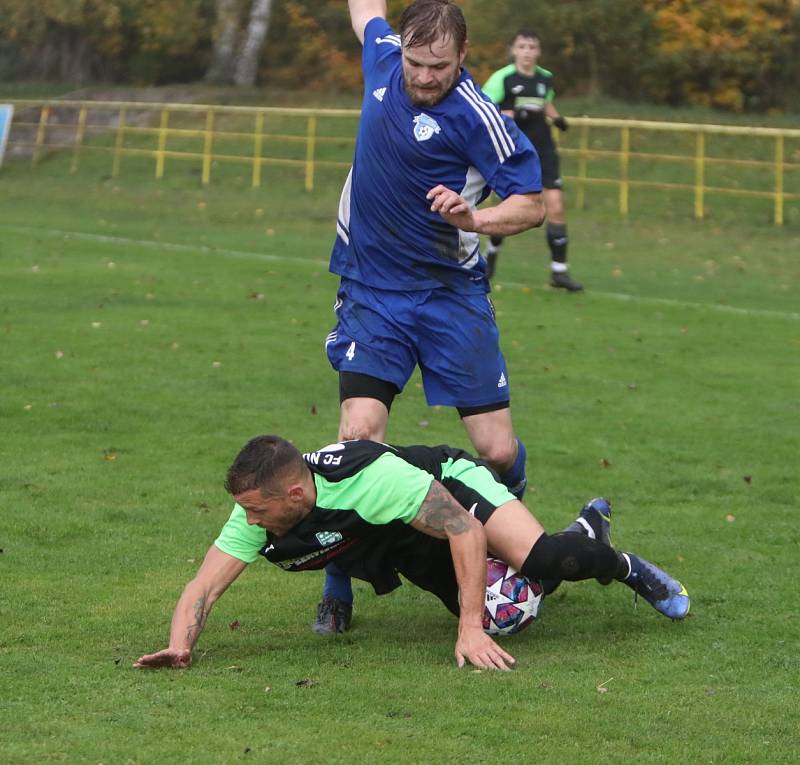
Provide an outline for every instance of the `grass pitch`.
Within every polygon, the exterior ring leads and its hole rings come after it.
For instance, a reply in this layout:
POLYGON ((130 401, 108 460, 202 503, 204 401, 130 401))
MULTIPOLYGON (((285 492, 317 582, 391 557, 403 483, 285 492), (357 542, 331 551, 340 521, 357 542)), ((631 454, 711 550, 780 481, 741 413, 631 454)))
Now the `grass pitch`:
MULTIPOLYGON (((546 249, 541 230, 506 242, 494 295, 510 372, 516 428, 529 447, 530 506, 552 531, 568 523, 587 498, 603 494, 614 502, 614 542, 660 563, 682 580, 694 598, 686 622, 671 624, 621 586, 568 585, 547 601, 538 624, 503 643, 519 661, 510 675, 456 669, 452 656, 456 623, 434 598, 407 585, 383 599, 358 584, 354 629, 341 639, 321 640, 309 631, 322 575, 290 576, 262 562, 244 574, 213 611, 190 671, 134 672, 135 657, 166 645, 171 608, 231 509, 221 484, 227 465, 247 437, 277 431, 309 450, 336 438, 338 384, 322 352, 337 281, 326 272, 341 174, 330 172, 313 196, 303 193, 301 176, 280 173, 256 193, 234 175, 203 191, 179 173, 159 183, 134 173, 111 182, 105 163, 83 162, 79 176, 68 175, 69 157, 53 157, 35 172, 11 163, 0 173, 0 334, 2 338, 0 588, 0 760, 9 763, 265 763, 794 762, 800 745, 796 597, 800 349, 800 230, 770 227, 762 208, 745 204, 698 224, 656 195, 639 195, 631 220, 623 221, 598 196, 591 210, 569 215, 573 272, 588 288, 581 296, 548 291, 546 249)), ((427 408, 416 377, 393 409, 389 438, 396 442, 469 444, 453 411, 427 408)))

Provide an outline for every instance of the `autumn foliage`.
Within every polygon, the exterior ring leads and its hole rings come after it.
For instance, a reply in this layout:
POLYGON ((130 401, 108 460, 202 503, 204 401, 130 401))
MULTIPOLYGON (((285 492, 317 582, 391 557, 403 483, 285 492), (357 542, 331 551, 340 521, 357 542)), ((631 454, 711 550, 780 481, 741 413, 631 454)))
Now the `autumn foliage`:
POLYGON ((793 91, 796 97, 798 38, 800 31, 800 4, 794 0, 730 0, 698 3, 691 0, 647 0, 646 4, 652 13, 654 26, 659 32, 659 40, 655 51, 658 75, 651 84, 651 94, 658 100, 714 106, 739 111, 787 104, 784 97, 793 91))
MULTIPOLYGON (((800 98, 800 0, 564 0, 543 4, 522 0, 461 0, 471 30, 468 65, 479 81, 506 62, 508 40, 519 27, 534 28, 544 41, 542 64, 556 72, 557 92, 600 94, 672 104, 698 104, 738 111, 797 108, 800 98)), ((103 80, 141 84, 196 80, 207 74, 218 29, 219 0, 0 0, 0 79, 35 77, 72 81, 103 80)), ((323 92, 359 90, 361 81, 359 47, 350 28, 346 0, 273 0, 267 38, 259 59, 259 82, 270 86, 323 92)), ((240 24, 246 23, 250 0, 227 0, 240 24)), ((390 20, 397 19, 406 1, 388 0, 390 20)))

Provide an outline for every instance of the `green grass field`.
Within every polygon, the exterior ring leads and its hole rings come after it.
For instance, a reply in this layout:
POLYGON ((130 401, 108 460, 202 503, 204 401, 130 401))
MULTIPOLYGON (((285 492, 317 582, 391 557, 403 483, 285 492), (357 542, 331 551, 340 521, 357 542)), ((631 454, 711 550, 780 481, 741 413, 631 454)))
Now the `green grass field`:
MULTIPOLYGON (((278 431, 306 450, 335 439, 338 416, 337 381, 322 352, 337 283, 326 269, 342 172, 323 172, 314 195, 303 193, 301 173, 272 171, 262 190, 250 191, 248 175, 223 174, 205 191, 188 169, 154 182, 148 170, 109 180, 107 158, 87 159, 71 177, 68 156, 53 156, 35 170, 12 162, 0 171, 0 381, 0 668, 0 763, 598 763, 796 763, 800 742, 797 595, 800 417, 800 231, 796 221, 780 229, 769 225, 769 203, 737 201, 698 224, 690 219, 691 204, 651 192, 638 195, 629 220, 622 221, 601 191, 592 192, 587 212, 569 211, 574 273, 588 288, 581 296, 556 293, 545 287, 547 254, 540 230, 507 241, 494 296, 510 371, 516 428, 529 446, 530 507, 551 531, 566 525, 589 496, 604 495, 614 502, 614 542, 660 563, 683 581, 693 596, 692 615, 683 623, 670 623, 622 587, 583 583, 561 587, 530 631, 503 641, 519 662, 510 675, 456 669, 452 654, 456 623, 434 598, 408 585, 381 599, 358 583, 354 629, 341 639, 323 640, 309 632, 322 575, 292 576, 257 562, 218 604, 200 641, 192 670, 140 672, 130 668, 137 656, 166 645, 171 608, 231 509, 221 481, 236 450, 253 434, 278 431)), ((390 441, 468 444, 454 411, 427 408, 416 377, 393 408, 390 441)))

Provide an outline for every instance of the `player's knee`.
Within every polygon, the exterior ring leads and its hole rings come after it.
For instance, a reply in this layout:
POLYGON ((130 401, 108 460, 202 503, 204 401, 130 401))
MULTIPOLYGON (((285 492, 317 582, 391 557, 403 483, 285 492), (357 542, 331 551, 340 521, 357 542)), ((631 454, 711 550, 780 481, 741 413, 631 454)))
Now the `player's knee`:
POLYGON ((340 428, 339 435, 340 440, 344 441, 351 440, 380 440, 380 436, 378 428, 365 420, 360 422, 355 422, 343 423, 340 428))
POLYGON ((364 440, 383 441, 385 434, 388 417, 388 408, 380 401, 369 398, 348 398, 342 402, 339 432, 339 440, 364 440))
POLYGON ((553 535, 543 534, 537 539, 519 570, 526 576, 534 580, 559 579, 574 581, 592 578, 617 578, 621 565, 621 556, 616 550, 596 540, 578 533, 558 533, 553 535))
POLYGON ((515 440, 508 443, 502 442, 489 444, 479 449, 479 454, 480 458, 489 464, 493 469, 502 474, 508 471, 515 461, 517 448, 515 440))

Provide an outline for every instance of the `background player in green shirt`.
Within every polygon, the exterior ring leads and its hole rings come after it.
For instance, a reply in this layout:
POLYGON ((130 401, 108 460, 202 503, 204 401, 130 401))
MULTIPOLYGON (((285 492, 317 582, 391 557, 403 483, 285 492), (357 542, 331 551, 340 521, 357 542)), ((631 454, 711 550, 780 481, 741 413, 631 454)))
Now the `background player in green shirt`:
POLYGON ((610 506, 602 500, 595 500, 584 508, 571 531, 549 536, 523 504, 512 495, 488 466, 463 451, 446 447, 400 447, 369 441, 340 442, 303 455, 291 444, 277 436, 258 436, 247 443, 228 470, 226 487, 237 502, 219 537, 210 548, 195 578, 186 586, 173 612, 169 648, 138 658, 135 668, 191 666, 191 652, 213 604, 248 565, 262 556, 287 571, 318 570, 334 559, 344 573, 370 582, 378 595, 400 586, 399 574, 435 595, 459 618, 455 655, 459 667, 468 662, 479 668, 509 670, 515 660, 482 631, 488 553, 503 560, 534 581, 549 581, 551 590, 561 580, 597 579, 622 581, 668 618, 682 619, 689 611, 689 597, 682 585, 652 564, 630 553, 620 553, 609 545, 610 506))
MULTIPOLYGON (((569 128, 566 119, 560 115, 554 105, 553 77, 551 72, 537 65, 541 52, 541 43, 538 35, 528 30, 520 30, 514 37, 510 49, 513 63, 495 72, 483 86, 483 90, 498 106, 503 113, 514 118, 517 125, 531 140, 540 158, 547 216, 546 236, 551 253, 551 286, 578 292, 583 287, 569 276, 567 263, 567 249, 568 239, 564 206, 559 156, 551 134, 548 118, 561 132, 569 128)), ((489 278, 493 277, 503 237, 492 236, 486 251, 489 278)))

